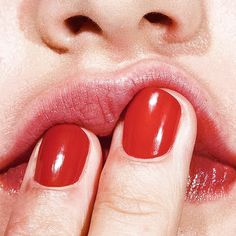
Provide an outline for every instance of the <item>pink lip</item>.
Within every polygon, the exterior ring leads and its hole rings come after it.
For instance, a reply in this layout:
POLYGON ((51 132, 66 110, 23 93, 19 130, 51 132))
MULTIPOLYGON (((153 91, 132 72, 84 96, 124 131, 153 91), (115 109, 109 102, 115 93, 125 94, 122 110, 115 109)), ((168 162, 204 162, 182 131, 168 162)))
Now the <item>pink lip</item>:
POLYGON ((29 149, 49 127, 59 123, 75 123, 90 130, 100 136, 105 136, 110 134, 114 128, 123 110, 135 94, 142 88, 152 85, 172 89, 182 94, 191 102, 195 109, 198 119, 198 136, 196 144, 195 152, 207 155, 225 162, 234 164, 236 160, 235 156, 226 151, 226 146, 222 139, 218 123, 211 117, 217 117, 208 95, 193 78, 183 71, 178 69, 174 66, 152 60, 147 60, 135 64, 116 73, 104 75, 80 76, 72 76, 69 78, 65 78, 64 83, 49 89, 39 96, 34 99, 24 110, 21 121, 19 121, 19 127, 18 131, 15 135, 15 142, 12 149, 8 153, 0 165, 0 167, 4 167, 29 149))

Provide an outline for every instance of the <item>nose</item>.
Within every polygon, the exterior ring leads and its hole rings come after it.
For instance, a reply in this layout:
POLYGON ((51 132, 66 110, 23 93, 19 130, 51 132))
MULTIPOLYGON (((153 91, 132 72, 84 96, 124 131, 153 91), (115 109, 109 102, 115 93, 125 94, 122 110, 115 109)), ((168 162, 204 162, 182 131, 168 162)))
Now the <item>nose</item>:
POLYGON ((201 0, 196 0, 192 1, 188 0, 129 0, 85 0, 56 0, 40 0, 38 7, 37 24, 38 30, 42 39, 50 48, 64 52, 74 52, 82 47, 86 47, 86 43, 91 42, 94 44, 106 41, 115 46, 129 47, 138 43, 145 44, 150 43, 154 44, 163 43, 167 44, 186 41, 191 39, 199 30, 202 20, 202 11, 201 0))

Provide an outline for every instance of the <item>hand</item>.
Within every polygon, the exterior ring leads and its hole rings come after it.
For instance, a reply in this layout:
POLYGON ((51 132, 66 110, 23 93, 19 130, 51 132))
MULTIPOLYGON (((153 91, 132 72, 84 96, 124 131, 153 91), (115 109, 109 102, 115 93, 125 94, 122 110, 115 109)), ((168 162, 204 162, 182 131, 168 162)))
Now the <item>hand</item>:
POLYGON ((189 166, 192 155, 196 134, 196 118, 192 107, 188 101, 180 95, 173 91, 167 90, 171 96, 164 92, 145 89, 135 98, 129 107, 124 122, 120 122, 115 129, 109 154, 103 170, 101 148, 97 137, 89 131, 74 125, 59 125, 52 128, 37 145, 31 157, 21 189, 20 194, 10 218, 5 235, 48 235, 89 235, 93 236, 114 235, 120 236, 125 235, 175 235, 177 232, 185 195, 189 166), (160 145, 153 145, 153 130, 158 128, 160 133, 162 123, 163 133, 155 138, 160 145), (153 97, 153 92, 160 97, 153 97), (177 129, 175 134, 175 125, 177 129))

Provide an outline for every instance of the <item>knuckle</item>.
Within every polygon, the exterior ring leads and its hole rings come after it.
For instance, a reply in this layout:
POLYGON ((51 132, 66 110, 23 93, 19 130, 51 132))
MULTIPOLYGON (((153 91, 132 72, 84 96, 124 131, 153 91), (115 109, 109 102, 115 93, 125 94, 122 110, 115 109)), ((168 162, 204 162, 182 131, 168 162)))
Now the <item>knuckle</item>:
POLYGON ((145 216, 149 216, 162 214, 163 217, 163 212, 167 212, 162 205, 157 203, 156 201, 152 201, 148 200, 144 197, 124 194, 108 193, 110 194, 103 194, 110 197, 100 197, 97 206, 101 209, 107 209, 114 212, 118 213, 122 215, 126 215, 141 216, 139 217, 145 216))

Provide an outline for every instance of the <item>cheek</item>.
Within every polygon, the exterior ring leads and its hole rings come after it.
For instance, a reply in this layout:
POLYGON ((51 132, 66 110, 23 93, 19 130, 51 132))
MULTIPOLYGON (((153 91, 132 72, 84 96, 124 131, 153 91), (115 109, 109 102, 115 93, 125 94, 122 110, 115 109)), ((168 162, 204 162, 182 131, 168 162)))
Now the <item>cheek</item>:
POLYGON ((9 1, 0 0, 1 9, 0 14, 0 36, 1 34, 0 43, 0 59, 1 57, 0 66, 1 78, 0 82, 2 83, 4 79, 4 74, 13 74, 14 72, 22 70, 22 61, 24 61, 24 51, 25 47, 24 43, 25 41, 23 36, 19 28, 18 13, 19 4, 17 0, 9 1))
POLYGON ((215 76, 217 79, 213 79, 218 86, 227 85, 230 92, 230 88, 236 88, 236 34, 236 2, 227 0, 223 1, 217 0, 218 1, 212 0, 212 3, 209 8, 209 17, 212 41, 212 47, 210 55, 209 62, 212 60, 212 68, 215 72, 215 76))
POLYGON ((210 45, 207 51, 200 55, 182 56, 178 58, 181 64, 186 65, 186 68, 196 74, 200 81, 198 81, 206 87, 213 99, 213 103, 218 109, 220 116, 224 117, 222 122, 224 122, 223 126, 231 133, 236 132, 236 123, 231 121, 236 119, 236 97, 235 93, 236 89, 236 1, 224 0, 210 0, 205 3, 206 15, 209 33, 209 39, 210 45))
POLYGON ((215 119, 221 129, 222 137, 228 145, 228 151, 236 154, 235 140, 236 126, 236 68, 236 1, 223 1, 225 5, 222 7, 222 1, 218 0, 214 0, 210 1, 207 1, 206 12, 207 13, 208 25, 210 40, 209 38, 210 45, 207 52, 200 55, 194 55, 182 56, 178 58, 180 64, 184 65, 187 70, 192 71, 197 81, 205 87, 211 98, 208 102, 212 104, 215 107, 218 114, 215 119))
POLYGON ((10 1, 0 0, 0 36, 0 102, 0 119, 1 123, 0 130, 1 137, 0 148, 0 156, 2 156, 9 147, 10 142, 12 138, 11 133, 14 133, 14 127, 22 115, 22 110, 32 99, 32 97, 39 93, 48 86, 49 80, 41 79, 50 73, 50 72, 59 68, 59 60, 43 46, 36 45, 30 40, 26 38, 20 26, 19 17, 19 12, 20 4, 27 1, 14 0, 10 1))
MULTIPOLYGON (((210 26, 212 38, 212 48, 210 52, 208 60, 205 61, 209 68, 205 70, 208 74, 208 78, 206 74, 205 77, 209 82, 209 87, 212 86, 212 93, 215 98, 215 102, 217 107, 219 107, 219 112, 224 116, 225 122, 222 127, 228 127, 229 134, 232 134, 236 132, 236 93, 235 95, 236 87, 236 1, 224 0, 225 1, 217 0, 211 0, 209 3, 209 16, 210 26)), ((233 140, 229 138, 229 142, 233 144, 233 140)))

